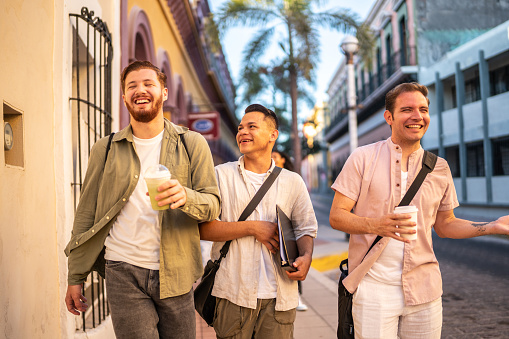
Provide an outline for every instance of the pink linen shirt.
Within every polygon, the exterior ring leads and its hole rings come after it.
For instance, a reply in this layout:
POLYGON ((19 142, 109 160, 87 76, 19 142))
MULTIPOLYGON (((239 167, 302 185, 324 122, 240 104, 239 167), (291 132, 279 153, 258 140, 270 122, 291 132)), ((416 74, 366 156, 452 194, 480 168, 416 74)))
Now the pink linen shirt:
MULTIPOLYGON (((444 159, 438 158, 435 168, 426 178, 410 204, 418 207, 417 226, 417 239, 405 245, 404 251, 402 275, 402 286, 406 305, 418 305, 432 301, 442 296, 442 281, 438 262, 433 251, 432 238, 432 229, 435 223, 437 212, 451 210, 459 205, 454 185, 448 164, 444 159)), ((358 148, 351 154, 331 188, 355 201, 354 214, 363 217, 375 218, 391 213, 401 200, 401 167, 402 149, 390 139, 358 148)), ((378 258, 390 239, 382 238, 362 261, 364 256, 376 238, 376 234, 352 234, 349 243, 349 275, 344 281, 345 288, 353 294, 363 278, 378 258)), ((410 155, 408 165, 408 188, 422 167, 422 158, 425 151, 421 148, 410 155)))
MULTIPOLYGON (((255 309, 257 305, 258 282, 261 262, 260 256, 262 243, 256 240, 255 236, 246 236, 232 241, 227 255, 222 261, 215 279, 212 295, 221 298, 226 299, 237 305, 248 308, 255 309)), ((317 233, 317 222, 309 195, 303 179, 296 173, 283 169, 258 206, 262 211, 267 221, 276 222, 276 203, 292 221, 296 240, 306 235, 315 238, 317 233)), ((254 188, 246 178, 243 155, 238 161, 225 163, 215 167, 221 199, 221 209, 220 220, 227 222, 235 222, 256 193, 254 188)), ((279 255, 273 255, 272 263, 274 267, 277 291, 275 311, 287 311, 298 306, 298 295, 297 282, 288 278, 285 271, 281 267, 281 260, 279 255)), ((220 250, 225 242, 214 242, 211 251, 211 259, 216 260, 220 255, 220 250)), ((265 180, 275 167, 274 160, 266 175, 265 180)), ((246 220, 256 220, 254 212, 246 220)))

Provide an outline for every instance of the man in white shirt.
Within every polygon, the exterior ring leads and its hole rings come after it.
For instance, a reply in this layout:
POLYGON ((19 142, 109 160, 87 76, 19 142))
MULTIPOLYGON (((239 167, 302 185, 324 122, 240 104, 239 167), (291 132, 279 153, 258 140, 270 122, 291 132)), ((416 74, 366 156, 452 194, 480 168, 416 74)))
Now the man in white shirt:
POLYGON ((237 161, 215 166, 222 203, 220 220, 199 224, 201 239, 214 241, 211 256, 213 260, 219 258, 219 252, 225 241, 232 240, 227 256, 222 261, 217 273, 212 295, 217 297, 216 313, 213 325, 218 338, 293 338, 293 323, 295 319, 295 309, 298 304, 297 281, 305 279, 311 263, 314 237, 316 237, 317 224, 310 198, 303 180, 298 174, 283 169, 276 180, 251 215, 243 222, 237 221, 246 206, 275 167, 271 153, 278 136, 278 120, 274 112, 261 105, 255 104, 247 107, 238 128, 237 141, 242 157, 237 161), (300 255, 293 264, 296 271, 291 273, 282 269, 279 254, 279 240, 276 221, 276 203, 292 221, 300 255))

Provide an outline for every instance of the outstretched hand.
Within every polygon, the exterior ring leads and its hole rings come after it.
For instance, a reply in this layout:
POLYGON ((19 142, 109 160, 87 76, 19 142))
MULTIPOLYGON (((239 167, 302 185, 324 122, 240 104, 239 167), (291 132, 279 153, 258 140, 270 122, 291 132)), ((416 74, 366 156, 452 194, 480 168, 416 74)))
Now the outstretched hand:
POLYGON ((509 235, 509 215, 508 215, 501 217, 495 221, 494 232, 494 234, 498 234, 509 235))

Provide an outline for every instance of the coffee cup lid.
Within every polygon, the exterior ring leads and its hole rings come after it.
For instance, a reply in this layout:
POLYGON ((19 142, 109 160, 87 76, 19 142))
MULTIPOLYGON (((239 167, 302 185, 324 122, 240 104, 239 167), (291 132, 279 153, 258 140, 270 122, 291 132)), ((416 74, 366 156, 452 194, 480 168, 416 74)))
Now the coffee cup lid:
POLYGON ((399 206, 394 209, 394 213, 410 213, 417 212, 418 210, 417 206, 409 205, 407 206, 399 206))
POLYGON ((144 174, 145 179, 155 179, 164 178, 170 176, 170 172, 164 165, 158 164, 157 165, 153 165, 147 168, 147 169, 144 174))

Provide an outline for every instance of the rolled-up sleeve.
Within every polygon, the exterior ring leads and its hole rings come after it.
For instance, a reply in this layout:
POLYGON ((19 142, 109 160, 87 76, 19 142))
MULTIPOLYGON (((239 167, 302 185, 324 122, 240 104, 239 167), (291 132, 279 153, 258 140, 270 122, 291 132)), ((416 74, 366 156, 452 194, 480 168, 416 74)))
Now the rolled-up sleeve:
POLYGON ((300 176, 296 175, 295 177, 294 186, 296 190, 295 198, 291 214, 292 224, 295 225, 294 232, 297 240, 303 236, 307 235, 316 238, 318 225, 311 200, 305 184, 300 176))
POLYGON ((185 187, 187 198, 185 205, 181 206, 181 210, 188 215, 199 222, 203 222, 215 220, 219 216, 220 210, 220 197, 215 174, 212 156, 210 149, 205 139, 199 133, 189 133, 189 137, 186 138, 186 145, 189 151, 189 157, 191 173, 191 180, 192 188, 185 187))

